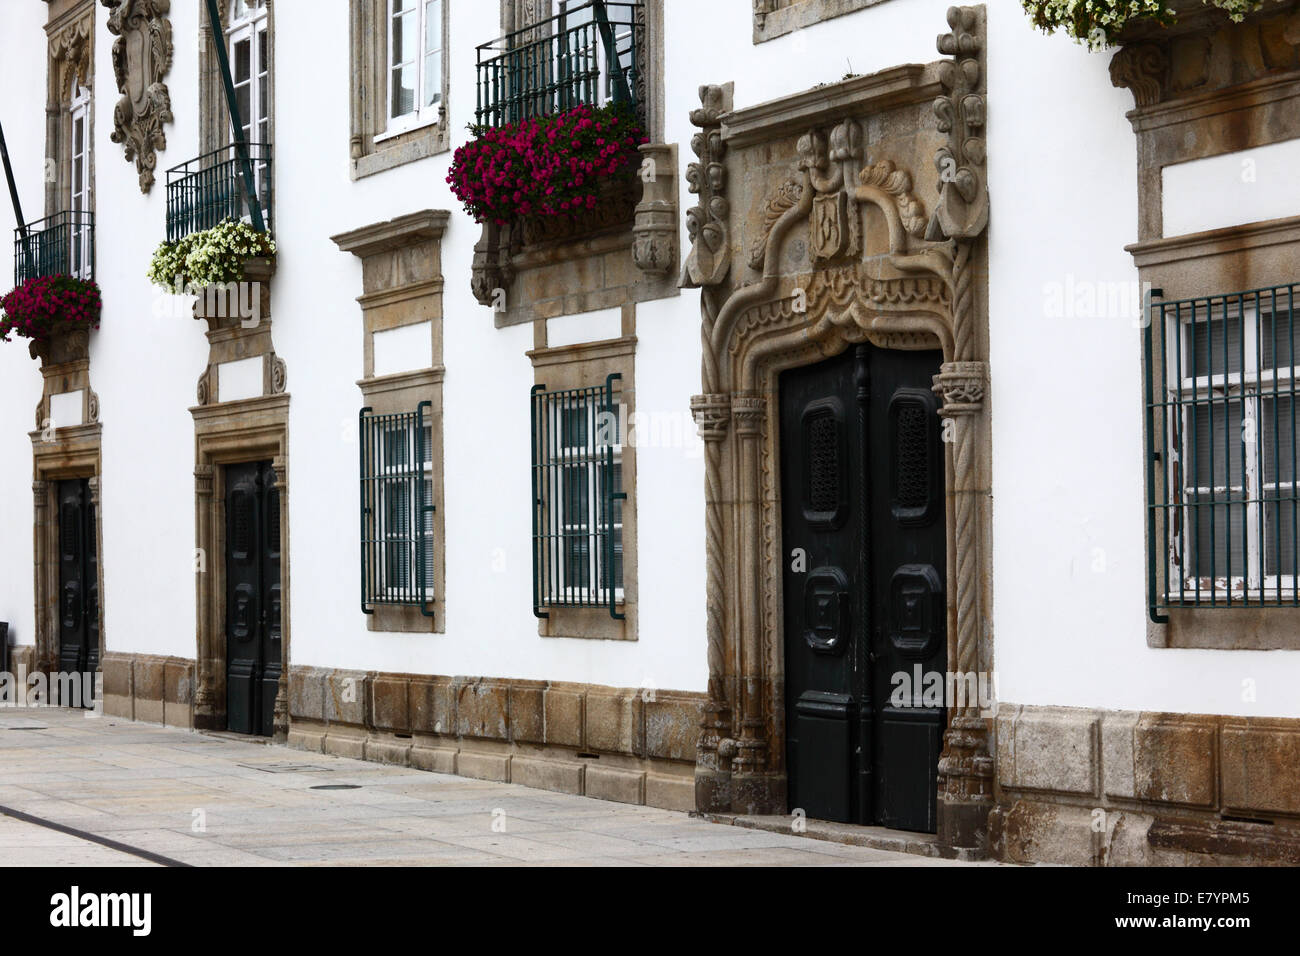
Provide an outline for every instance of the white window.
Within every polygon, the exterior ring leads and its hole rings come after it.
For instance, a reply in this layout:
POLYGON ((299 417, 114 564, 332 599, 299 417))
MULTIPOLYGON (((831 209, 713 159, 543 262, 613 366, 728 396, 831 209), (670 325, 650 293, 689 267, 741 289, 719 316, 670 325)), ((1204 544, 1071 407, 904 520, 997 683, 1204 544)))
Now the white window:
POLYGON ((1169 484, 1173 494, 1169 528, 1170 602, 1291 601, 1296 595, 1300 516, 1297 512, 1297 427, 1300 417, 1295 387, 1300 348, 1292 288, 1206 299, 1166 306, 1165 375, 1169 430, 1169 484))
POLYGON ((388 117, 386 135, 392 135, 438 122, 441 118, 443 106, 444 6, 444 0, 388 0, 388 117))
POLYGON ((70 273, 78 278, 89 279, 93 273, 93 251, 91 247, 92 231, 89 224, 90 202, 90 141, 89 118, 90 91, 77 84, 71 104, 70 184, 70 258, 69 265, 70 273))
POLYGON ((228 52, 243 141, 251 146, 254 163, 255 187, 265 215, 269 208, 270 180, 266 150, 270 143, 271 113, 271 55, 266 0, 233 0, 230 22, 226 32, 228 52))

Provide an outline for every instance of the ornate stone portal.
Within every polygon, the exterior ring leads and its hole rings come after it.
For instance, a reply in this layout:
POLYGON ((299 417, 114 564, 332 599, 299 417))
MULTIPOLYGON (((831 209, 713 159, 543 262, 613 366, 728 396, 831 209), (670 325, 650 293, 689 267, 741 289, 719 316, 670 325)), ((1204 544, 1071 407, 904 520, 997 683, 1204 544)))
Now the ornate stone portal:
POLYGON ((173 121, 168 88, 163 81, 171 66, 173 55, 172 27, 166 16, 170 9, 170 0, 101 0, 109 10, 108 29, 117 37, 112 47, 112 58, 118 91, 123 95, 114 108, 112 142, 123 144, 126 161, 136 163, 141 191, 147 193, 152 188, 157 160, 156 151, 167 148, 163 125, 173 121))
MULTIPOLYGON (((786 812, 784 657, 782 642, 778 374, 785 369, 819 361, 864 340, 888 349, 942 349, 945 361, 935 380, 947 439, 949 667, 964 674, 991 673, 989 539, 986 246, 984 7, 951 7, 938 50, 951 58, 923 66, 901 66, 739 111, 733 110, 730 86, 705 86, 690 121, 697 126, 687 181, 700 202, 686 214, 691 245, 681 284, 702 289, 703 392, 691 402, 705 447, 706 495, 708 697, 697 753, 696 802, 700 810, 769 814, 786 812)), ((972 706, 951 709, 940 766, 939 838, 948 847, 985 849, 993 786, 988 721, 972 706)))

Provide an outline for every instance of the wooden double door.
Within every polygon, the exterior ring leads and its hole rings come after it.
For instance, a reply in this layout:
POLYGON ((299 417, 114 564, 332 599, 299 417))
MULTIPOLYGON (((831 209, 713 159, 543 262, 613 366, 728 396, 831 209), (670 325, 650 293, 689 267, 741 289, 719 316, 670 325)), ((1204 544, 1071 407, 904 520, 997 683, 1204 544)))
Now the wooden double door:
POLYGON ((58 675, 51 683, 51 688, 60 698, 57 702, 65 706, 93 707, 95 676, 100 664, 100 640, 97 539, 95 507, 91 497, 88 478, 59 480, 56 484, 58 532, 58 675))
POLYGON ((781 447, 788 778, 790 807, 812 818, 932 832, 936 830, 937 768, 946 710, 919 696, 918 677, 946 671, 946 538, 942 424, 931 385, 943 358, 938 351, 891 351, 864 344, 814 366, 786 371, 781 378, 781 447))
POLYGON ((225 466, 226 687, 227 729, 239 733, 268 736, 273 733, 274 707, 283 668, 281 566, 280 496, 272 463, 264 461, 225 466))

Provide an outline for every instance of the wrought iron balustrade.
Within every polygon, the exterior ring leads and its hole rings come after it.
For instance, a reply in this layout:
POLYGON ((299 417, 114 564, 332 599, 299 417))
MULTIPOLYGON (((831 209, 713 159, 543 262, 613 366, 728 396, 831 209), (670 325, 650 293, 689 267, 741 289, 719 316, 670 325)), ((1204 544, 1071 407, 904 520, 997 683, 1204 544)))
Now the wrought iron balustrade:
MULTIPOLYGON (((226 219, 250 219, 251 209, 240 156, 236 146, 232 144, 194 158, 167 171, 167 239, 173 242, 193 233, 215 227, 226 219)), ((246 146, 251 165, 257 199, 266 231, 272 232, 272 150, 270 144, 252 143, 246 146)))
POLYGON ((636 106, 635 93, 642 65, 642 3, 595 1, 562 5, 561 13, 478 47, 476 119, 480 126, 496 127, 531 117, 547 115, 585 104, 597 106, 612 102, 636 106))
POLYGON ((52 275, 71 275, 84 280, 92 280, 94 276, 94 213, 83 210, 61 212, 49 217, 26 224, 25 228, 15 229, 14 270, 15 286, 33 278, 52 275))

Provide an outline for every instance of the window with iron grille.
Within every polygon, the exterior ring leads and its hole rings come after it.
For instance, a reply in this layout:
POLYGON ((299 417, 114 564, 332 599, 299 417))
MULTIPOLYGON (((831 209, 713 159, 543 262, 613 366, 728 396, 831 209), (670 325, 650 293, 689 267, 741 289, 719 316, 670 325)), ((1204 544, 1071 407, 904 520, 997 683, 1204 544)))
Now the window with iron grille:
POLYGON ((1223 295, 1166 302, 1154 292, 1145 334, 1149 589, 1152 620, 1164 622, 1168 608, 1300 606, 1296 564, 1300 517, 1297 513, 1297 370, 1300 366, 1300 341, 1296 341, 1298 284, 1223 295))
POLYGON ((534 610, 538 617, 548 617, 547 607, 606 607, 613 618, 623 619, 623 516, 622 453, 617 395, 618 374, 610 374, 604 385, 552 391, 539 384, 532 389, 532 457, 534 610))
POLYGON ((432 403, 422 401, 415 411, 377 415, 368 407, 362 409, 359 416, 362 610, 371 614, 376 605, 418 606, 425 616, 433 616, 434 578, 432 430, 427 413, 432 403))

